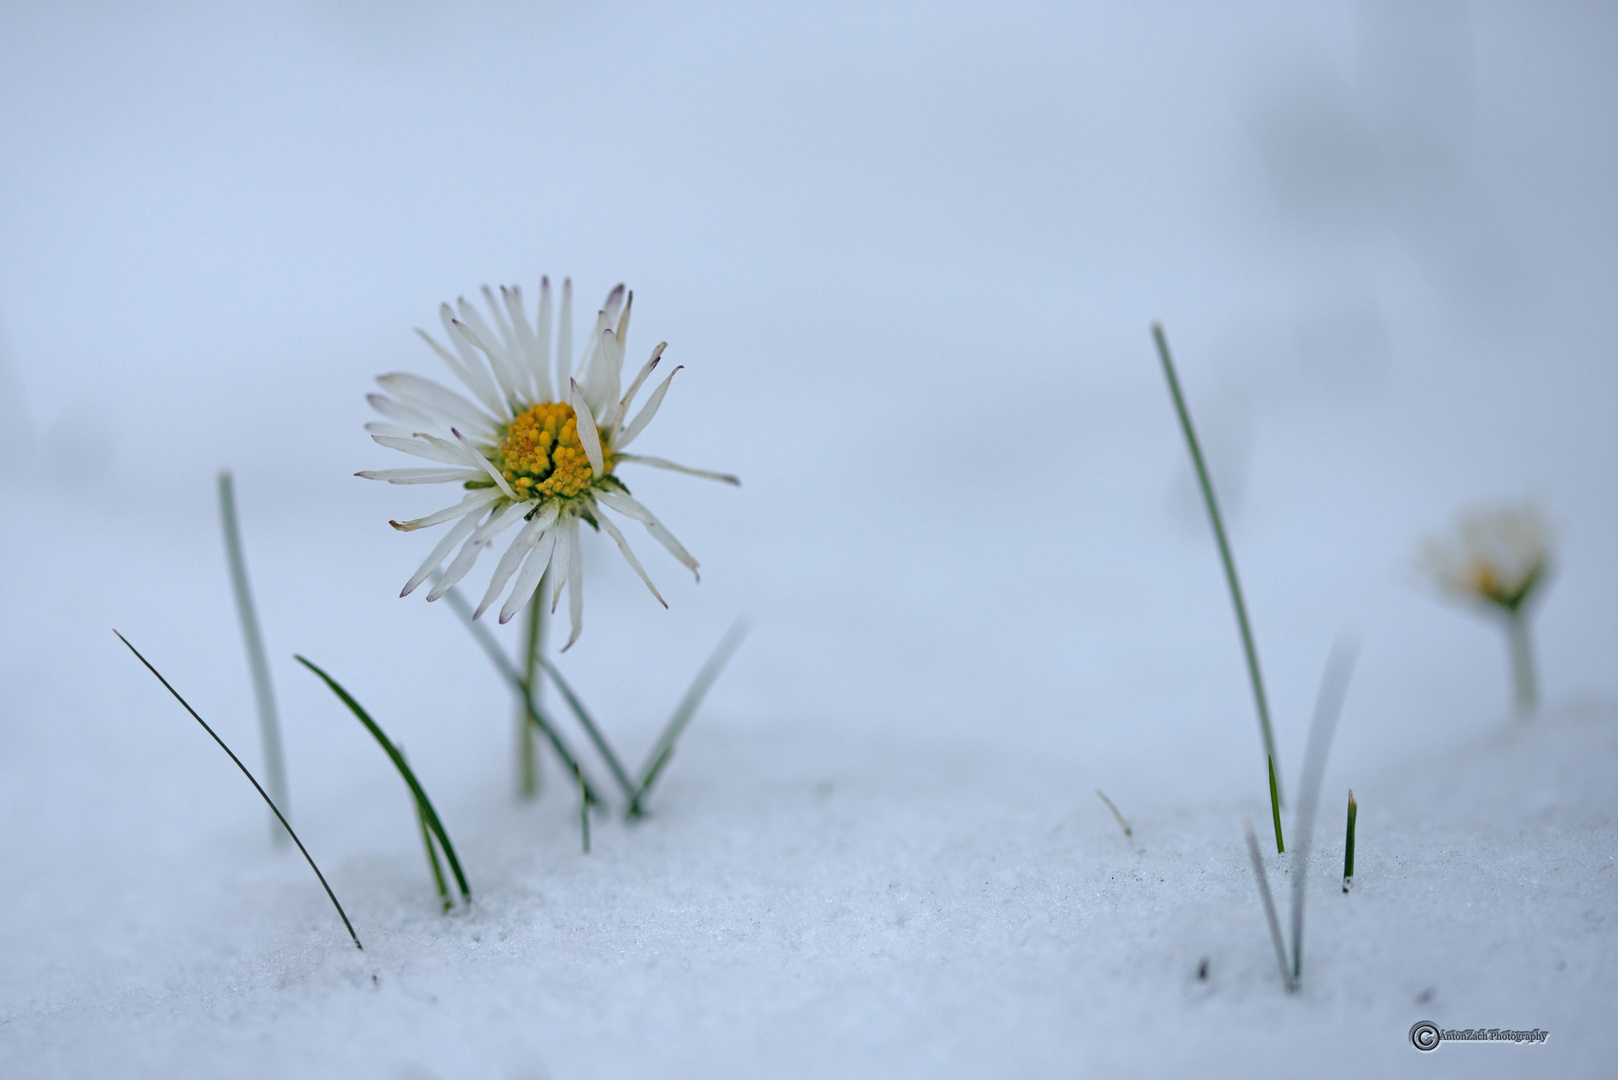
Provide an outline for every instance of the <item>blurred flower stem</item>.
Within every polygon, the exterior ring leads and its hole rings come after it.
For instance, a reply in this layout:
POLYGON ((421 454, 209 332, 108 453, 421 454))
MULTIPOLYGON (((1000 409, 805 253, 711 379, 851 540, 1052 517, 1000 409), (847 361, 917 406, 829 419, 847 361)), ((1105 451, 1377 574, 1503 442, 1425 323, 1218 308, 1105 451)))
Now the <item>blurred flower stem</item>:
POLYGON ((1520 714, 1526 717, 1531 715, 1537 708, 1538 698, 1537 682, 1532 645, 1525 612, 1519 607, 1510 610, 1507 615, 1507 631, 1512 664, 1516 705, 1520 714))
MULTIPOLYGON (((260 726, 269 795, 281 814, 290 815, 290 810, 285 767, 276 709, 267 660, 246 571, 234 498, 232 473, 227 469, 218 473, 218 488, 222 529, 235 600, 250 666, 260 726)), ((273 843, 285 847, 290 833, 277 815, 270 823, 273 843)))

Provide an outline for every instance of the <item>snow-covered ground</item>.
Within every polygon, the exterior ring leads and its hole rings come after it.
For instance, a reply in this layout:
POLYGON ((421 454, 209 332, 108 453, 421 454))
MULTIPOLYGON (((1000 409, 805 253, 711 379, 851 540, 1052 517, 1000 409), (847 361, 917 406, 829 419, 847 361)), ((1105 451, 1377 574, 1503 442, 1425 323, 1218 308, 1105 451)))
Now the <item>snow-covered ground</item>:
POLYGON ((0 922, 0 1075, 501 1077, 1423 1073, 1602 1075, 1618 1047, 1608 1018, 1618 985, 1617 453, 1618 153, 1618 21, 1601 9, 1365 5, 1188 10, 624 7, 548 13, 360 5, 227 17, 203 8, 12 10, 0 42, 0 532, 0 848, 11 915, 0 922), (572 798, 554 765, 537 804, 513 798, 511 700, 451 612, 396 593, 427 547, 386 527, 443 499, 350 476, 393 463, 359 431, 372 375, 435 364, 409 331, 457 292, 570 272, 586 306, 621 278, 637 290, 632 354, 666 338, 681 373, 644 449, 744 477, 740 491, 658 473, 634 487, 704 563, 700 586, 632 532, 671 609, 657 607, 608 544, 588 546, 586 634, 559 663, 637 763, 699 663, 739 614, 755 627, 684 740, 644 823, 599 818, 582 855, 572 798), (1284 779, 1295 786, 1317 682, 1335 637, 1363 646, 1327 772, 1308 909, 1302 993, 1283 992, 1242 839, 1243 819, 1266 824, 1263 764, 1234 623, 1146 328, 1164 319, 1224 492, 1273 703, 1284 779), (1533 498, 1556 526, 1557 565, 1535 621, 1546 707, 1531 724, 1510 716, 1504 635, 1421 580, 1412 553, 1468 504, 1533 498), (259 761, 251 694, 211 498, 217 468, 231 466, 286 734, 295 822, 366 943, 356 953, 306 865, 270 845, 264 811, 237 772, 109 632, 124 632, 255 767, 259 761), (439 916, 403 786, 354 719, 291 656, 323 664, 406 746, 458 846, 477 901, 439 916), (1545 1028, 1545 1045, 1409 1045, 1419 1019, 1450 1027, 1545 1028), (1360 800, 1356 889, 1338 888, 1346 789, 1360 800), (1103 789, 1132 821, 1126 839, 1094 790, 1103 789))

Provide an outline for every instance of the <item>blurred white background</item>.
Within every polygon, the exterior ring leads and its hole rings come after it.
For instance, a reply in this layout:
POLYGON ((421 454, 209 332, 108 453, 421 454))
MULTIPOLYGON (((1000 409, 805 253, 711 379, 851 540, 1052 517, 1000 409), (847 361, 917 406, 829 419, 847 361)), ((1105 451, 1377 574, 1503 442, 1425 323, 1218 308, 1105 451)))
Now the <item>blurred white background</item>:
POLYGON ((106 782, 79 754, 148 747, 164 778, 217 764, 106 631, 117 624, 246 747, 256 738, 212 502, 217 468, 236 469, 248 554, 284 707, 295 803, 337 799, 358 768, 392 795, 381 757, 289 657, 309 652, 438 768, 505 779, 509 718, 506 697, 449 613, 395 593, 432 541, 385 525, 448 501, 439 493, 365 483, 353 471, 400 464, 361 433, 372 376, 392 369, 441 374, 411 328, 432 325, 438 302, 492 284, 573 276, 582 317, 620 279, 637 291, 631 360, 662 338, 684 369, 643 448, 744 477, 740 492, 663 474, 630 481, 705 565, 698 587, 639 532, 631 535, 673 607, 658 609, 607 545, 591 547, 587 631, 565 662, 634 758, 730 619, 750 613, 758 627, 711 701, 733 723, 882 737, 887 748, 976 742, 1130 801, 1257 793, 1256 737, 1229 606, 1147 330, 1163 319, 1226 496, 1287 759, 1295 760, 1330 638, 1354 626, 1366 645, 1339 745, 1344 768, 1504 720, 1505 646, 1492 626, 1436 601, 1410 567, 1417 542, 1476 501, 1533 498, 1557 526, 1562 556, 1539 620, 1544 689, 1551 700, 1612 699, 1618 500, 1614 489, 1618 251, 1618 10, 1599 4, 882 5, 450 5, 365 3, 272 6, 7 4, 0 19, 0 446, 4 452, 0 744, 18 769, 55 761, 64 801, 106 782))

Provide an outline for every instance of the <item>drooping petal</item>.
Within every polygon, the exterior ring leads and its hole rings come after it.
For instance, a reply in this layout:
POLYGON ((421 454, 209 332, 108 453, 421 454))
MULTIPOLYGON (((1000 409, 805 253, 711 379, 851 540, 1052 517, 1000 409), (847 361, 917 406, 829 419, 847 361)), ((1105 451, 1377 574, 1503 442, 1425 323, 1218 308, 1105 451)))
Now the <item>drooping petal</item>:
POLYGON ((478 515, 474 512, 465 515, 435 546, 414 574, 410 578, 399 594, 401 598, 409 595, 439 566, 452 548, 463 540, 477 525, 478 515))
POLYGON ((394 484, 424 484, 475 481, 483 479, 483 472, 466 469, 397 468, 384 470, 369 470, 357 472, 356 476, 368 479, 383 481, 394 484))
POLYGON ((674 369, 656 389, 615 445, 615 450, 626 448, 652 420, 661 404, 673 378, 683 366, 674 369))
POLYGON ((469 572, 495 535, 505 527, 521 517, 527 508, 522 504, 511 504, 495 512, 469 537, 459 553, 427 596, 429 602, 435 601, 456 584, 469 572))
POLYGON ((539 585, 556 549, 561 528, 550 528, 538 541, 524 563, 513 584, 512 590, 500 612, 499 621, 502 625, 510 620, 533 596, 534 592, 539 585))
POLYGON ((472 456, 476 458, 479 464, 492 479, 506 496, 514 501, 520 501, 518 497, 499 470, 470 444, 459 430, 452 429, 451 433, 466 451, 472 456))
POLYGON ((576 381, 571 381, 570 405, 575 410, 577 435, 591 465, 594 478, 603 476, 604 463, 599 436, 593 417, 576 381))
POLYGON ((519 533, 497 564, 486 592, 474 613, 474 618, 479 618, 499 595, 525 556, 533 551, 536 543, 547 528, 554 523, 558 515, 558 509, 554 504, 543 509, 530 520, 519 533))
POLYGON ((598 509, 596 520, 615 542, 625 559, 651 591, 655 598, 667 609, 668 605, 661 595, 633 551, 622 533, 606 514, 598 509))
POLYGON ((681 465, 663 458, 623 453, 614 455, 620 462, 643 464, 648 466, 727 483, 740 487, 740 479, 733 475, 713 471, 697 469, 681 465))
POLYGON ((566 651, 577 641, 582 631, 583 607, 583 571, 578 519, 574 518, 568 524, 566 537, 570 555, 570 568, 568 576, 569 608, 571 629, 569 640, 561 651, 566 651))
MULTIPOLYGON (((538 601, 553 614, 568 575, 571 550, 565 539, 569 522, 562 522, 557 525, 558 541, 551 562, 550 597, 541 595, 538 601)), ((570 521, 576 526, 576 518, 570 521)))
POLYGON ((594 493, 598 500, 613 509, 643 523, 649 533, 684 565, 700 578, 697 561, 646 507, 632 497, 618 492, 599 490, 594 493))
POLYGON ((500 493, 493 489, 482 489, 469 493, 457 504, 421 518, 403 522, 390 520, 390 525, 400 532, 415 531, 481 509, 500 499, 500 493))

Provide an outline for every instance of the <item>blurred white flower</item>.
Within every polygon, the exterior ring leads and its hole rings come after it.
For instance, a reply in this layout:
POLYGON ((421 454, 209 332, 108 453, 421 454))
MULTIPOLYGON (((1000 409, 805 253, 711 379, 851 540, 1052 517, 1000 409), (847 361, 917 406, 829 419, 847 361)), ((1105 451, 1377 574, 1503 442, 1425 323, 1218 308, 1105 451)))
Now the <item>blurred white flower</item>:
POLYGON ((1550 549, 1549 529, 1541 515, 1530 506, 1486 508, 1463 515, 1453 535, 1428 540, 1423 549, 1422 562, 1441 587, 1454 594, 1493 605, 1509 613, 1521 608, 1543 579, 1549 567, 1550 549))
POLYGON ((436 467, 363 471, 356 475, 398 484, 451 483, 467 489, 460 502, 422 518, 390 524, 403 532, 454 522, 400 592, 407 596, 432 574, 459 544, 459 550, 427 597, 434 601, 470 571, 482 552, 502 534, 520 525, 497 565, 476 612, 479 617, 511 586, 498 620, 504 624, 532 598, 549 567, 553 611, 565 584, 569 594, 572 645, 582 629, 581 521, 607 533, 659 602, 666 604, 606 509, 638 522, 681 563, 696 573, 698 563, 650 511, 634 498, 614 472, 619 464, 636 463, 737 484, 737 478, 625 452, 655 416, 676 370, 663 380, 631 420, 629 408, 667 346, 660 342, 625 391, 620 382, 633 296, 620 285, 608 293, 576 369, 573 363, 570 280, 563 283, 554 356, 551 349, 552 297, 548 278, 542 279, 535 323, 530 321, 519 288, 483 289, 489 320, 462 297, 455 308, 441 304, 440 316, 451 350, 423 331, 417 331, 471 393, 470 398, 429 379, 401 372, 377 378, 386 393, 372 393, 367 399, 387 420, 365 425, 377 443, 438 463, 436 467))
POLYGON ((1505 616, 1517 708, 1525 716, 1532 713, 1538 701, 1537 679, 1527 620, 1528 603, 1547 576, 1550 564, 1550 533, 1542 516, 1529 505, 1479 510, 1463 515, 1453 536, 1428 541, 1422 550, 1422 563, 1445 591, 1479 603, 1505 616))

